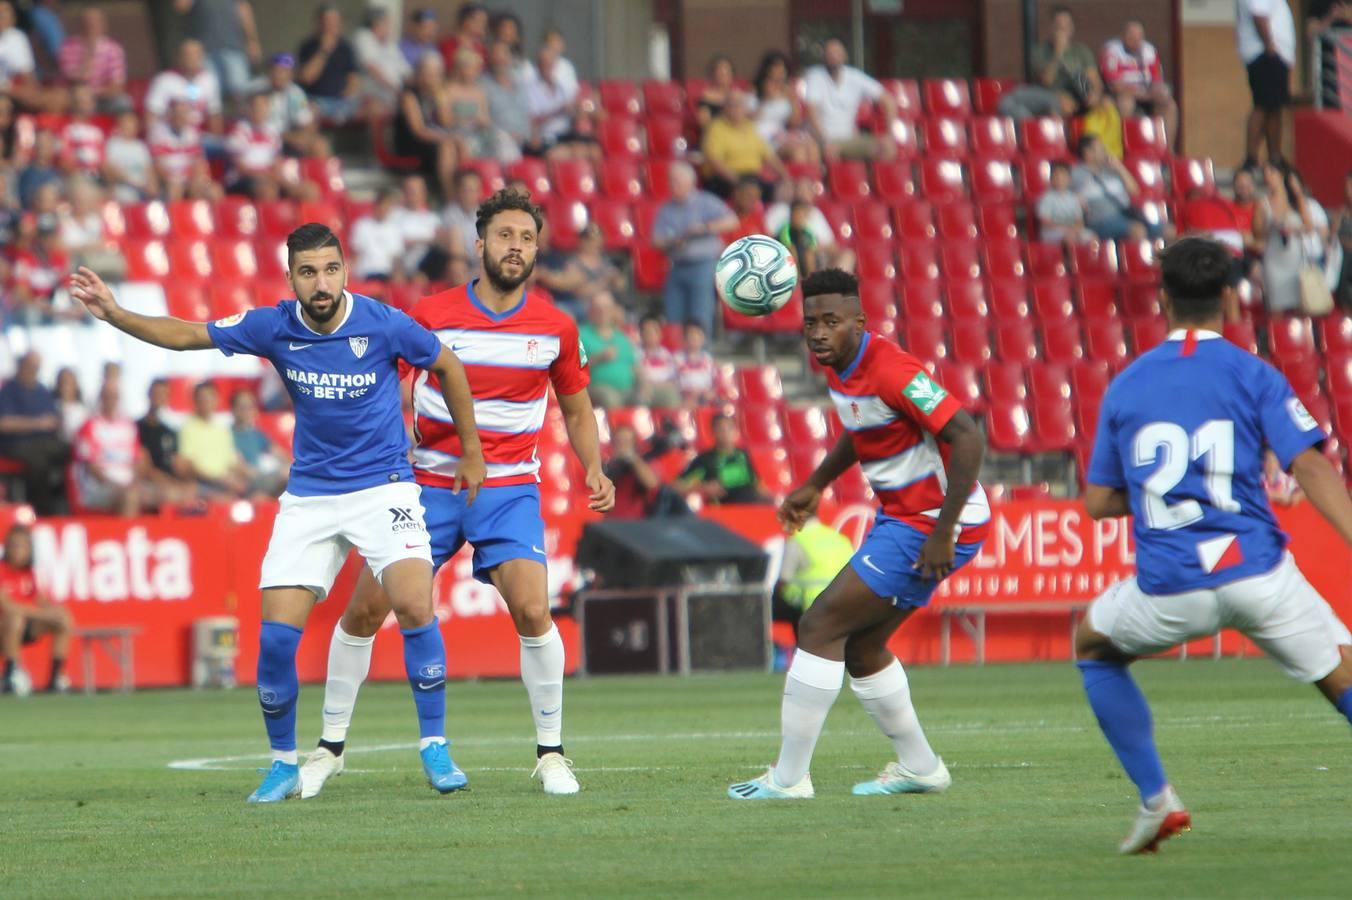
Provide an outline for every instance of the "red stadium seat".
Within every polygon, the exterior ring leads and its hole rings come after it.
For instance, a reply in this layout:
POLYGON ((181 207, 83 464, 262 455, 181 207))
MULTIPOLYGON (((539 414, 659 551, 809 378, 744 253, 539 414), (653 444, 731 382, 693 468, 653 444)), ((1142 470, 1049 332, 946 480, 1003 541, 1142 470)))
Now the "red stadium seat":
POLYGON ((167 312, 170 316, 197 322, 221 318, 213 313, 208 303, 206 291, 202 284, 182 282, 175 280, 164 285, 167 312))
POLYGON ((598 179, 601 191, 607 197, 632 203, 642 198, 645 193, 643 171, 638 162, 631 159, 606 157, 602 162, 598 175, 598 179))
POLYGON ((1312 328, 1310 319, 1302 316, 1289 315, 1271 318, 1268 324, 1272 356, 1275 360, 1283 361, 1298 357, 1315 356, 1315 348, 1312 328))
POLYGON ((1039 279, 1056 278, 1066 278, 1068 271, 1062 245, 1039 242, 1033 242, 1028 247, 1031 272, 1034 277, 1039 279))
POLYGON ((1090 320, 1085 323, 1085 346, 1086 354, 1089 359, 1106 361, 1114 370, 1120 369, 1130 358, 1121 323, 1116 320, 1090 320))
POLYGON ((934 78, 925 80, 923 84, 923 92, 925 107, 931 117, 938 116, 947 116, 962 119, 970 118, 972 111, 971 99, 968 84, 965 80, 950 78, 934 78))
POLYGON ((175 239, 210 238, 216 233, 216 224, 214 212, 209 202, 202 200, 181 200, 171 202, 166 206, 170 225, 170 231, 175 239))
POLYGON ((785 430, 790 447, 827 446, 831 441, 830 433, 825 409, 818 406, 810 407, 789 407, 784 412, 785 430))
POLYGON ((1256 332, 1252 321, 1246 320, 1241 320, 1233 322, 1227 322, 1223 327, 1223 336, 1232 343, 1256 355, 1258 351, 1256 332))
POLYGON ((859 285, 860 302, 869 328, 878 328, 878 323, 883 321, 892 322, 898 317, 898 304, 893 282, 888 278, 878 280, 860 280, 859 285))
POLYGON ((990 281, 989 289, 992 311, 996 318, 1002 320, 1022 320, 1029 318, 1031 310, 1027 283, 1022 280, 997 280, 990 281))
POLYGON ((1127 318, 1135 319, 1139 318, 1150 319, 1156 318, 1162 314, 1159 298, 1159 290, 1156 286, 1148 284, 1128 284, 1122 291, 1121 310, 1127 318))
POLYGON ((1033 222, 1036 218, 1032 205, 1050 188, 1051 161, 1042 158, 1026 157, 1021 166, 1024 198, 1030 206, 1029 213, 1029 220, 1033 222))
POLYGON ((984 327, 989 324, 990 314, 990 305, 987 298, 984 283, 978 280, 950 281, 946 288, 949 309, 954 320, 958 322, 975 323, 984 327))
POLYGON ((1031 422, 1027 406, 1023 404, 989 405, 986 415, 988 443, 992 450, 1001 452, 1024 453, 1030 452, 1033 445, 1031 435, 1031 422))
POLYGON ((940 321, 915 320, 905 322, 902 330, 905 346, 908 351, 923 361, 936 362, 948 356, 945 339, 945 327, 940 321))
POLYGON ((1139 191, 1135 198, 1142 200, 1162 201, 1168 199, 1169 191, 1165 180, 1164 169, 1159 159, 1136 156, 1126 158, 1125 165, 1137 182, 1139 191))
POLYGON ((1027 399, 1028 391, 1024 375, 1025 367, 1021 362, 999 361, 989 363, 984 367, 983 375, 988 403, 993 406, 1015 405, 1024 403, 1027 399))
POLYGON ((685 115, 685 98, 683 89, 679 83, 667 80, 647 80, 642 83, 642 93, 644 109, 649 116, 656 115, 672 116, 679 118, 685 115))
POLYGON ((896 289, 901 299, 901 306, 905 311, 929 309, 930 314, 927 318, 937 318, 932 314, 935 307, 939 309, 939 318, 943 317, 940 284, 934 279, 915 279, 903 278, 896 289))
POLYGON ((782 447, 784 439, 784 430, 778 407, 754 405, 743 402, 738 407, 738 418, 742 438, 749 445, 782 447))
POLYGON ((853 243, 856 237, 854 225, 853 210, 853 203, 847 200, 819 198, 816 203, 818 209, 831 227, 833 233, 838 242, 848 245, 853 243))
POLYGON ((171 225, 165 204, 159 201, 153 201, 143 204, 130 204, 122 207, 122 211, 127 237, 138 240, 146 240, 165 237, 171 230, 171 225))
POLYGON ((836 160, 829 163, 827 167, 828 182, 832 195, 840 200, 857 201, 868 197, 871 192, 868 169, 864 162, 857 160, 836 160))
POLYGON ((627 202, 606 198, 595 198, 590 205, 590 219, 601 228, 607 250, 612 251, 624 250, 631 246, 636 237, 637 229, 631 209, 627 202))
MULTIPOLYGON (((335 155, 327 157, 310 157, 299 160, 300 179, 318 186, 322 196, 328 199, 335 199, 345 195, 346 187, 343 177, 341 159, 335 155)), ((504 184, 499 170, 495 190, 500 189, 504 184)), ((491 185, 492 181, 486 179, 485 183, 491 185)))
POLYGON ((212 267, 216 278, 226 280, 255 278, 258 274, 258 264, 253 242, 249 240, 229 240, 217 237, 210 245, 212 267))
MULTIPOLYGON (((260 237, 254 244, 259 277, 263 282, 275 285, 279 282, 285 283, 287 275, 286 250, 284 240, 271 237, 260 237)), ((288 287, 283 287, 283 291, 289 291, 288 287)), ((277 297, 271 300, 275 304, 277 297)))
POLYGON ((1020 232, 1015 205, 982 204, 978 209, 979 228, 982 236, 989 240, 1010 240, 1019 237, 1020 232))
POLYGON ((545 161, 535 157, 525 157, 509 165, 506 173, 508 180, 524 182, 531 195, 531 199, 538 204, 548 201, 552 196, 553 190, 545 161))
POLYGON ((557 250, 570 250, 576 247, 579 234, 589 220, 589 214, 586 205, 580 200, 568 200, 560 196, 556 196, 544 204, 550 237, 550 245, 557 250))
POLYGON ((1064 280, 1038 281, 1032 287, 1033 308, 1039 318, 1043 323, 1067 321, 1075 316, 1075 309, 1069 286, 1064 280))
POLYGON ((635 286, 639 291, 654 292, 662 289, 670 268, 669 258, 665 253, 647 244, 635 243, 631 249, 635 286))
POLYGON ((621 427, 628 427, 634 430, 639 441, 648 441, 654 433, 655 429, 652 413, 647 407, 622 408, 607 409, 607 424, 612 432, 621 427))
POLYGON ((1124 153, 1128 157, 1146 157, 1166 161, 1169 157, 1169 148, 1166 138, 1163 120, 1156 117, 1128 117, 1122 121, 1124 153))
POLYGON ((1069 365, 1076 363, 1085 356, 1085 347, 1078 321, 1071 319, 1059 321, 1044 321, 1041 328, 1045 361, 1052 364, 1069 365))
POLYGON ((980 248, 976 241, 954 241, 942 241, 940 256, 940 267, 943 277, 949 280, 972 280, 979 279, 982 273, 980 248))
POLYGON ((980 232, 978 227, 975 207, 969 202, 955 202, 938 207, 936 211, 936 221, 938 228, 938 236, 945 241, 952 240, 961 240, 968 241, 976 239, 980 232))
POLYGON ((794 481, 788 451, 782 447, 757 447, 753 445, 750 450, 751 464, 760 483, 771 498, 782 498, 797 487, 794 481))
POLYGON ((247 197, 236 195, 227 195, 216 203, 215 216, 219 236, 226 238, 254 238, 259 231, 258 213, 251 200, 247 197))
POLYGON ((677 159, 684 156, 688 148, 682 119, 678 118, 661 116, 648 118, 645 122, 645 130, 647 137, 648 154, 651 158, 662 159, 677 159))
POLYGON ((1019 148, 1013 121, 1007 117, 987 115, 970 121, 970 145, 973 155, 980 158, 1013 160, 1019 157, 1019 148))
POLYGON ((632 208, 638 236, 651 239, 656 218, 664 201, 646 199, 635 202, 632 208))
POLYGON ((1002 280, 1021 279, 1027 275, 1027 268, 1024 261, 1024 244, 1019 240, 1007 241, 988 240, 985 246, 986 271, 989 277, 1002 280))
POLYGON ((1091 404, 1096 408, 1104 396, 1111 378, 1111 369, 1101 361, 1085 360, 1075 364, 1070 370, 1072 393, 1078 402, 1091 404))
POLYGON ((1352 317, 1342 313, 1334 313, 1319 320, 1320 343, 1325 354, 1329 356, 1344 356, 1352 354, 1352 317))
POLYGON ((776 405, 782 403, 784 397, 782 384, 778 369, 770 365, 755 365, 738 368, 734 373, 739 396, 743 402, 764 405, 776 405))
POLYGON ((606 160, 619 159, 636 159, 644 156, 644 138, 636 120, 628 118, 608 118, 598 124, 597 139, 606 160))
POLYGON ((1134 319, 1131 324, 1132 341, 1134 352, 1138 356, 1154 348, 1163 342, 1168 334, 1168 326, 1166 320, 1162 317, 1144 317, 1134 319))
POLYGON ((293 294, 288 283, 283 279, 261 279, 253 283, 254 295, 254 304, 259 307, 274 306, 281 300, 292 298, 293 294))
POLYGON ((925 201, 913 200, 905 202, 894 207, 895 216, 899 237, 904 241, 931 241, 937 234, 933 207, 925 201))
POLYGON ((969 413, 980 414, 986 409, 987 401, 978 378, 976 368, 968 364, 944 360, 940 360, 935 364, 934 378, 940 385, 958 400, 969 413))
POLYGON ((1027 155, 1042 159, 1066 159, 1070 156, 1063 119, 1052 117, 1023 119, 1019 124, 1020 138, 1024 150, 1027 155))
POLYGON ((988 331, 984 324, 970 323, 954 323, 951 330, 953 352, 952 357, 955 361, 967 363, 976 366, 982 366, 993 358, 993 350, 988 331))
POLYGON ((1338 355, 1325 359, 1325 372, 1326 382, 1330 395, 1337 400, 1344 402, 1352 402, 1352 355, 1338 355))
POLYGON ((921 242, 905 241, 900 244, 900 256, 901 272, 908 281, 937 279, 939 275, 938 254, 934 242, 921 242))
POLYGON ((927 157, 938 157, 956 159, 965 159, 969 152, 967 129, 963 120, 948 118, 930 118, 924 121, 924 135, 925 153, 927 157))
POLYGON ((551 178, 554 190, 558 197, 568 200, 589 200, 597 194, 597 184, 595 174, 589 161, 582 159, 559 159, 551 163, 551 178))
POLYGON ((256 203, 260 236, 283 239, 302 222, 296 205, 287 199, 256 203))
POLYGON ((1025 364, 1039 358, 1039 352, 1033 327, 1029 321, 1008 320, 997 322, 995 328, 995 351, 998 359, 1025 364))
POLYGON ((671 161, 662 160, 648 160, 644 166, 648 191, 647 197, 654 201, 664 201, 671 197, 670 178, 671 161))
POLYGON ((912 166, 909 161, 892 161, 888 162, 875 162, 873 166, 874 184, 881 199, 890 204, 896 206, 915 199, 917 192, 917 187, 912 166))
POLYGON ((800 484, 804 482, 811 476, 828 452, 827 447, 818 445, 793 443, 787 447, 789 458, 790 468, 795 481, 800 484))
MULTIPOLYGON (((941 320, 945 318, 944 306, 940 301, 936 284, 936 289, 932 291, 912 290, 903 290, 901 296, 900 313, 908 321, 915 319, 922 320, 941 320)), ((950 309, 952 304, 950 300, 950 309)))
POLYGON ((486 199, 498 190, 502 189, 506 183, 501 164, 496 159, 488 158, 465 158, 459 164, 462 169, 473 171, 479 176, 481 187, 480 193, 481 199, 486 199))
POLYGON ((341 234, 345 232, 343 217, 338 204, 330 201, 303 201, 298 204, 297 215, 301 223, 316 222, 327 226, 337 233, 341 234))
POLYGON ((891 242, 869 241, 859 241, 855 245, 857 275, 862 279, 872 279, 879 278, 890 279, 895 277, 897 273, 896 263, 893 254, 893 248, 891 242))
POLYGON ((863 201, 853 204, 853 218, 855 233, 858 239, 867 241, 874 240, 890 241, 894 235, 891 211, 889 207, 880 202, 863 201))
POLYGON ((1036 405, 1055 403, 1070 405, 1072 393, 1069 369, 1066 365, 1041 362, 1035 362, 1028 367, 1027 374, 1030 395, 1036 405))
POLYGON ((1119 276, 1119 268, 1117 246, 1114 242, 1093 240, 1087 243, 1074 244, 1071 254, 1071 267, 1078 280, 1107 280, 1116 281, 1119 276))
POLYGON ((1171 160, 1171 169, 1173 192, 1174 198, 1181 201, 1191 196, 1211 197, 1216 193, 1214 165, 1210 158, 1176 157, 1171 160))
POLYGON ((1075 448, 1077 434, 1072 405, 1068 399, 1055 399, 1045 402, 1040 402, 1035 399, 1033 406, 1034 444, 1040 452, 1070 452, 1075 448))
POLYGON ((176 280, 195 282, 204 282, 211 278, 213 272, 209 245, 207 241, 199 239, 184 240, 174 239, 167 242, 169 260, 170 276, 176 280))
POLYGON ((895 146, 894 159, 908 161, 916 159, 921 155, 920 140, 915 123, 907 120, 898 118, 890 123, 887 128, 887 132, 891 137, 895 146))
POLYGON ((1082 281, 1078 287, 1077 292, 1081 310, 1087 318, 1113 318, 1118 316, 1118 289, 1115 281, 1082 281))
POLYGON ((612 117, 637 117, 643 112, 637 85, 630 80, 603 79, 598 82, 597 87, 602 109, 612 117))
POLYGON ((993 204, 1011 204, 1016 201, 1019 191, 1017 173, 1012 163, 1001 159, 984 159, 973 162, 971 170, 972 180, 972 197, 978 205, 993 204))
POLYGON ((897 108, 897 114, 899 118, 910 121, 922 118, 924 114, 922 107, 919 87, 916 81, 911 79, 903 79, 890 78, 881 79, 881 83, 892 98, 897 108))
POLYGON ((920 189, 925 198, 936 205, 968 200, 965 182, 963 164, 954 160, 927 158, 921 160, 920 189))
POLYGON ((1303 398, 1320 392, 1319 362, 1314 357, 1306 356, 1299 356, 1280 361, 1279 368, 1282 373, 1290 383, 1293 390, 1297 396, 1303 398))
POLYGON ((255 307, 255 292, 252 285, 246 280, 223 280, 218 278, 213 280, 206 290, 210 307, 210 318, 217 319, 245 312, 255 307))
POLYGON ((999 101, 1002 95, 1018 85, 1018 81, 1013 79, 1004 79, 984 77, 973 78, 972 87, 974 110, 980 115, 987 116, 994 116, 998 114, 999 101))

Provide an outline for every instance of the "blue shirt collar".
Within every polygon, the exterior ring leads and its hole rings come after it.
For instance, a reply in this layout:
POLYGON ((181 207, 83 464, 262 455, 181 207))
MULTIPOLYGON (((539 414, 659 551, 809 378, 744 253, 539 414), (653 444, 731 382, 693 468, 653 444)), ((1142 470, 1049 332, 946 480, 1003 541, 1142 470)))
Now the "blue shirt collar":
POLYGON ((847 367, 842 371, 837 374, 842 383, 849 379, 857 368, 863 357, 869 344, 871 333, 866 330, 860 342, 858 351, 855 357, 847 367))
POLYGON ((495 321, 503 321, 520 311, 525 304, 528 291, 523 290, 519 302, 508 310, 498 313, 488 308, 476 295, 475 286, 480 279, 474 278, 467 286, 467 294, 471 303, 489 318, 495 321))

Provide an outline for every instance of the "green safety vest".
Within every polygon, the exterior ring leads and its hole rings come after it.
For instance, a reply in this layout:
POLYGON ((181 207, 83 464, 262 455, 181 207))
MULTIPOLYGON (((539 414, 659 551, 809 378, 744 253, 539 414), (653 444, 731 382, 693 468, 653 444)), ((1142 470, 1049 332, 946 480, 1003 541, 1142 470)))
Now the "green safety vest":
POLYGON ((804 610, 808 609, 816 598, 845 566, 854 554, 854 548, 850 540, 833 528, 818 521, 811 521, 789 540, 799 543, 808 564, 785 585, 784 599, 804 610))

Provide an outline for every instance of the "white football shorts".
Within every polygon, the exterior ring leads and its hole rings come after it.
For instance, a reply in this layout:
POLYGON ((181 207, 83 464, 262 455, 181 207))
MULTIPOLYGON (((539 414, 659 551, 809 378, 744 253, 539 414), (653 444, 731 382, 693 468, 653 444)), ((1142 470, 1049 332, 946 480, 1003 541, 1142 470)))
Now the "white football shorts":
POLYGON ((355 547, 378 580, 387 565, 405 559, 422 559, 431 564, 430 538, 425 524, 420 487, 414 482, 397 482, 339 495, 297 496, 283 492, 266 555, 261 565, 260 588, 298 586, 310 589, 323 601, 351 550, 355 547))
POLYGON ((1280 564, 1268 573, 1233 582, 1215 590, 1201 590, 1170 595, 1149 595, 1140 590, 1135 576, 1113 585, 1092 603, 1087 614, 1090 628, 1107 637, 1122 652, 1135 657, 1161 653, 1185 642, 1210 635, 1224 628, 1236 629, 1255 642, 1292 679, 1312 683, 1330 674, 1341 663, 1340 645, 1352 644, 1350 631, 1299 570, 1289 552, 1280 564))

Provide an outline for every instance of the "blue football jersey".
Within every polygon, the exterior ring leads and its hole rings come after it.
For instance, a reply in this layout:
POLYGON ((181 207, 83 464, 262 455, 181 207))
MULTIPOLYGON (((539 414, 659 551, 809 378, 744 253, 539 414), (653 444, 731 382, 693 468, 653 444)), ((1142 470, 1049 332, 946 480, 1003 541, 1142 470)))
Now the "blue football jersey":
POLYGON ((1088 478, 1091 484, 1126 490, 1133 514, 1139 586, 1149 594, 1169 594, 1217 586, 1272 570, 1283 557, 1287 539, 1274 518, 1262 482, 1265 449, 1272 449, 1285 469, 1298 454, 1327 437, 1276 369, 1212 332, 1177 330, 1160 346, 1141 356, 1111 383, 1103 402, 1088 478))
POLYGON ((412 478, 399 387, 398 359, 422 369, 434 363, 443 347, 438 338, 403 313, 367 297, 349 293, 343 320, 331 335, 313 331, 302 319, 299 303, 293 299, 207 324, 214 345, 226 355, 241 353, 267 358, 277 370, 293 400, 295 412, 292 467, 287 491, 297 496, 336 495, 412 478))

